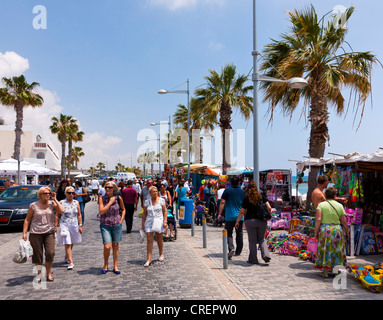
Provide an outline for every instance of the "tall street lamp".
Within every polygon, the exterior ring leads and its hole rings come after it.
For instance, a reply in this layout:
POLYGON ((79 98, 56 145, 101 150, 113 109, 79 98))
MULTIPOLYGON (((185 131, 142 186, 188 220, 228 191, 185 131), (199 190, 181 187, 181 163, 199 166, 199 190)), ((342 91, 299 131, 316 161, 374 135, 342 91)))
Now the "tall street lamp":
POLYGON ((189 82, 189 78, 187 81, 187 90, 174 90, 170 91, 168 90, 162 89, 158 91, 158 94, 179 93, 183 94, 187 94, 187 102, 188 118, 187 122, 188 132, 188 169, 187 180, 189 180, 190 176, 190 97, 189 82))
POLYGON ((278 79, 258 74, 258 58, 261 54, 257 50, 257 43, 256 20, 256 0, 253 0, 253 49, 252 53, 253 57, 253 72, 252 79, 254 84, 253 87, 253 179, 259 188, 259 155, 258 132, 258 81, 275 82, 282 82, 287 83, 290 88, 295 89, 301 89, 307 86, 308 82, 304 78, 296 77, 286 80, 278 79))
POLYGON ((159 174, 161 178, 161 142, 160 135, 159 133, 159 138, 157 139, 151 139, 147 138, 144 140, 149 141, 158 141, 159 148, 158 153, 159 157, 158 162, 159 160, 159 174))
POLYGON ((149 125, 154 126, 164 124, 168 124, 168 131, 169 136, 168 137, 168 159, 169 171, 171 167, 171 155, 170 151, 171 147, 170 137, 171 133, 171 117, 169 114, 169 121, 166 123, 167 122, 154 123, 154 122, 149 125))

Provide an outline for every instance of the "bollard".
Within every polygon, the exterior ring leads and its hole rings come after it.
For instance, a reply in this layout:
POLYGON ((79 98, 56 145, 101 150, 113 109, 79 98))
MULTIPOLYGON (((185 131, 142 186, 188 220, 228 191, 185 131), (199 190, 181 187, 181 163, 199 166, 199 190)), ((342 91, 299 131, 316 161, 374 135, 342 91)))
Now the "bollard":
POLYGON ((228 269, 228 250, 227 235, 227 231, 225 228, 222 233, 223 243, 223 267, 224 269, 228 269))
POLYGON ((191 236, 193 237, 195 233, 194 227, 195 225, 195 213, 193 210, 191 213, 191 236))
POLYGON ((204 217, 202 221, 203 231, 203 248, 207 248, 207 231, 206 218, 204 217))

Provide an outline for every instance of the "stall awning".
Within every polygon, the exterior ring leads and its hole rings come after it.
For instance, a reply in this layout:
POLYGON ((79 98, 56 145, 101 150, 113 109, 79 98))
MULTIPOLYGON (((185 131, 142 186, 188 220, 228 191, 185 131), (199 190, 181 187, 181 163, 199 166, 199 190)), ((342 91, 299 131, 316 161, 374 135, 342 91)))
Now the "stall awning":
POLYGON ((297 170, 301 172, 306 168, 313 167, 311 166, 318 167, 324 166, 329 164, 343 166, 355 166, 361 170, 379 170, 383 171, 383 151, 379 151, 369 154, 361 154, 356 152, 340 157, 315 159, 311 158, 305 161, 297 163, 297 170))

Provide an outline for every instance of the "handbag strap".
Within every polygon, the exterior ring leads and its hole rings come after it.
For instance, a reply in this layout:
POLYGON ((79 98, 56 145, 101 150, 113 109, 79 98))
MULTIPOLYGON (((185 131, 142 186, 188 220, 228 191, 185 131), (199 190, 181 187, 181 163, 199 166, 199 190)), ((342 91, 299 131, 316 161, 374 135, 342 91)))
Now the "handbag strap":
POLYGON ((326 200, 336 212, 338 215, 339 217, 339 214, 335 207, 328 201, 330 200, 326 200))

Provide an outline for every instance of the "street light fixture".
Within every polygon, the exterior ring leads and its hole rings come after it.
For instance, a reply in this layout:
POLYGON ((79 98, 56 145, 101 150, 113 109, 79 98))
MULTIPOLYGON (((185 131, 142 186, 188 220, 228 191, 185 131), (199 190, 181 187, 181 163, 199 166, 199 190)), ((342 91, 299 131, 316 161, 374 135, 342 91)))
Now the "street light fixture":
POLYGON ((173 90, 169 91, 169 90, 162 89, 158 91, 158 94, 163 94, 174 93, 187 94, 187 102, 188 118, 187 122, 188 132, 188 169, 187 180, 189 180, 190 176, 190 95, 189 82, 189 78, 187 81, 187 90, 173 90))
POLYGON ((161 149, 160 142, 161 144, 160 134, 158 139, 151 139, 147 138, 144 140, 149 141, 158 141, 159 148, 158 152, 160 153, 158 153, 159 157, 159 174, 161 178, 161 149))
POLYGON ((253 179, 259 188, 259 156, 258 133, 258 81, 275 82, 280 82, 287 83, 291 89, 301 89, 307 86, 308 82, 303 78, 298 77, 294 77, 290 79, 284 80, 270 77, 263 75, 258 75, 258 57, 260 54, 257 50, 257 44, 256 21, 256 0, 253 0, 253 49, 252 53, 253 57, 253 72, 252 79, 254 84, 253 87, 253 179))
POLYGON ((167 124, 168 124, 169 128, 168 129, 169 133, 168 142, 168 160, 169 170, 171 167, 171 155, 170 151, 171 147, 170 137, 171 133, 171 117, 169 114, 169 121, 166 123, 165 122, 155 123, 154 122, 150 124, 152 126, 161 125, 162 123, 167 124))

